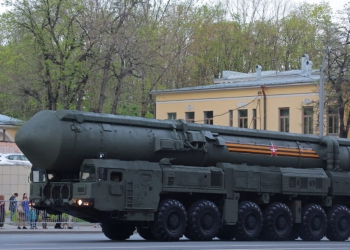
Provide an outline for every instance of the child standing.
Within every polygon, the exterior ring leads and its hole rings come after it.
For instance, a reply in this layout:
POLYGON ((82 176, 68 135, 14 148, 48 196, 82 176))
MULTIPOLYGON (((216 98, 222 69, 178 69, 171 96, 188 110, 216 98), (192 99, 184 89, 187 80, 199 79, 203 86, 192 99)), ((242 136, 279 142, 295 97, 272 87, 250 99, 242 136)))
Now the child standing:
POLYGON ((30 229, 37 229, 36 225, 36 221, 37 215, 35 210, 31 205, 30 207, 29 215, 30 223, 30 229))

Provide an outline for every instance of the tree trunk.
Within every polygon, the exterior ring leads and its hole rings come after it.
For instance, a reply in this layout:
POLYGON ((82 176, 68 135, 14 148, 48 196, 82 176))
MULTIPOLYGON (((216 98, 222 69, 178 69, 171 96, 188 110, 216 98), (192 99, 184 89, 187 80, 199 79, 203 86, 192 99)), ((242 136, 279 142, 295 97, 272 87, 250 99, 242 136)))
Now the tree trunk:
POLYGON ((98 113, 101 113, 103 108, 104 102, 105 104, 106 94, 106 87, 108 82, 110 67, 111 63, 111 59, 110 55, 107 55, 107 57, 105 61, 105 64, 103 68, 103 77, 101 85, 100 95, 99 104, 97 110, 98 113))
POLYGON ((124 77, 119 79, 118 84, 116 87, 114 98, 111 110, 112 115, 113 114, 117 114, 117 107, 120 100, 120 96, 123 90, 124 78, 124 77))

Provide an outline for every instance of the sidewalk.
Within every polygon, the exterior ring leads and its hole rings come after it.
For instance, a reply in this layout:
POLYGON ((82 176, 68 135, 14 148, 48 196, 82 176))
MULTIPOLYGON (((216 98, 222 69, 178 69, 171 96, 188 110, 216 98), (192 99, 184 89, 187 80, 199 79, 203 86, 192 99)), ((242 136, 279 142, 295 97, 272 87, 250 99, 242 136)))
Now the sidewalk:
POLYGON ((38 222, 37 225, 37 229, 30 229, 30 225, 31 224, 27 223, 26 224, 27 229, 17 229, 17 223, 13 222, 10 222, 6 217, 5 223, 3 228, 0 228, 0 234, 12 234, 19 233, 23 234, 24 233, 28 234, 39 233, 102 233, 102 229, 98 224, 88 223, 73 223, 73 229, 64 228, 62 229, 54 229, 55 223, 47 223, 47 228, 49 229, 43 229, 42 226, 42 222, 38 222))

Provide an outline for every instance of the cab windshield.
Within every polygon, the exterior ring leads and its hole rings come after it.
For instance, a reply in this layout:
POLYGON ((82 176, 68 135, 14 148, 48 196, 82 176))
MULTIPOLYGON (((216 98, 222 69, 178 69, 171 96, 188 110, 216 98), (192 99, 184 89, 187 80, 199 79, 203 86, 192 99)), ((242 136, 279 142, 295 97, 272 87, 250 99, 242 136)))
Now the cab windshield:
POLYGON ((83 165, 81 169, 81 180, 85 182, 95 182, 96 180, 96 173, 95 166, 91 165, 83 165))
POLYGON ((41 183, 46 182, 46 174, 45 170, 42 169, 32 168, 32 175, 31 173, 32 180, 30 180, 34 183, 41 183))

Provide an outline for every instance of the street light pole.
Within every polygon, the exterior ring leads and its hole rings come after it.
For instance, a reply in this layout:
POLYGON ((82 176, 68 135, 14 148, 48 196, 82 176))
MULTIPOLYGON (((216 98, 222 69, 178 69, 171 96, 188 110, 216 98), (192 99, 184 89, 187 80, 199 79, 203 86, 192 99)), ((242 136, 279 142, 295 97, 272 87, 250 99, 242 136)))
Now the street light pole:
POLYGON ((324 47, 324 52, 322 62, 320 75, 319 94, 319 135, 322 136, 323 136, 324 132, 324 75, 325 61, 327 50, 328 45, 324 47))

